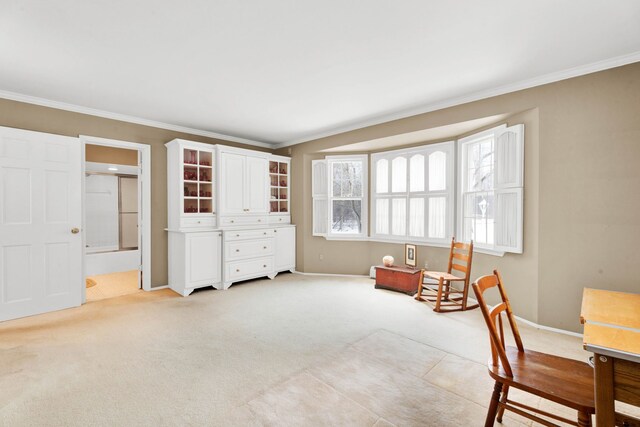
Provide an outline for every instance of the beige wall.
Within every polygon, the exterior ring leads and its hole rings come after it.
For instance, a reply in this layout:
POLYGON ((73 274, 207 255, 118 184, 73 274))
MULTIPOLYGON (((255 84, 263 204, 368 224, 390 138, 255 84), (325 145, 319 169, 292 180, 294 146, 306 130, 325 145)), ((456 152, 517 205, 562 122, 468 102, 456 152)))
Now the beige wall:
MULTIPOLYGON (((152 264, 151 279, 152 286, 162 286, 168 284, 167 263, 167 235, 164 230, 167 225, 167 201, 166 152, 165 143, 176 138, 214 144, 218 143, 234 146, 244 146, 237 143, 145 126, 71 112, 7 100, 0 98, 0 126, 57 134, 75 137, 85 135, 146 144, 151 146, 151 203, 152 207, 151 218, 151 260, 152 264)), ((258 147, 245 146, 243 147, 258 150, 269 151, 258 147)))
POLYGON ((85 160, 88 162, 105 163, 112 164, 137 166, 138 162, 138 150, 128 149, 98 145, 86 144, 85 147, 85 160))
MULTIPOLYGON (((402 245, 367 242, 333 242, 311 236, 311 159, 320 158, 319 150, 500 114, 514 114, 507 121, 525 123, 525 246, 523 255, 507 254, 503 258, 476 253, 472 273, 475 278, 497 267, 503 272, 509 294, 518 315, 543 325, 576 331, 582 330, 578 320, 582 289, 588 287, 640 292, 640 282, 633 268, 640 260, 634 245, 640 239, 639 196, 640 181, 640 62, 626 66, 365 128, 290 147, 292 158, 292 217, 298 228, 298 270, 308 272, 367 274, 370 266, 379 263, 382 255, 389 253, 402 260, 402 245)), ((446 249, 419 247, 419 262, 429 259, 430 268, 444 265, 446 249)))

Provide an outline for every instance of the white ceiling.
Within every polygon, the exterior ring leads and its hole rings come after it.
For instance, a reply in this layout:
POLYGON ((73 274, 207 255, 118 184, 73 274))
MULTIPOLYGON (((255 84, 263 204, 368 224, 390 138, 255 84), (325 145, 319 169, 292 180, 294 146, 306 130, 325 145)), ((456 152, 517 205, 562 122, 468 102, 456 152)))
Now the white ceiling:
POLYGON ((336 1, 252 0, 239 1, 93 0, 0 0, 0 96, 18 99, 23 95, 70 105, 52 104, 63 108, 88 107, 97 115, 136 118, 274 144, 289 144, 535 84, 640 60, 640 0, 539 0, 533 1, 493 0, 478 1, 420 0, 391 1, 377 0, 336 1))

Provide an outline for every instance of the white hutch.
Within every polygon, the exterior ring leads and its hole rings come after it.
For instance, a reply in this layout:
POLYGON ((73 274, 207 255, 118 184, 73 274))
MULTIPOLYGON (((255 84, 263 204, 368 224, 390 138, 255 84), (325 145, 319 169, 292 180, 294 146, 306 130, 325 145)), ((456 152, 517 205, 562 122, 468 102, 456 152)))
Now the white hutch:
POLYGON ((265 276, 273 279, 277 272, 295 269, 295 227, 290 220, 290 158, 262 152, 220 145, 212 145, 177 139, 167 143, 169 262, 169 286, 180 295, 187 296, 196 288, 211 286, 217 289, 226 289, 235 282, 265 276))

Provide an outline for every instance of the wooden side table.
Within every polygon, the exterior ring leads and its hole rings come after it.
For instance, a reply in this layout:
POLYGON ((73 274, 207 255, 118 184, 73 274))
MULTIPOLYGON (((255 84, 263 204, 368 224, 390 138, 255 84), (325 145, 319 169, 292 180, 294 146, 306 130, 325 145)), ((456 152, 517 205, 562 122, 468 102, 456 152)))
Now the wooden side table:
POLYGON ((417 292, 421 275, 421 270, 408 267, 396 266, 389 267, 381 266, 376 266, 376 280, 375 289, 385 289, 404 293, 408 295, 413 295, 417 292))

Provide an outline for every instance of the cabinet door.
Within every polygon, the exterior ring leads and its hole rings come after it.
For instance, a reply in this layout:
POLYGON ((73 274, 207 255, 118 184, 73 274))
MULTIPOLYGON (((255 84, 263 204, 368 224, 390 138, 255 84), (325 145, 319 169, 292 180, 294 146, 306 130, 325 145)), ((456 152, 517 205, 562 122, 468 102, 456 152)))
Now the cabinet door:
POLYGON ((296 251, 295 247, 296 241, 296 227, 284 227, 280 228, 274 228, 275 244, 275 271, 282 271, 295 268, 296 251))
POLYGON ((221 214, 240 214, 245 213, 244 189, 246 176, 245 169, 245 164, 246 156, 229 153, 222 153, 220 157, 221 162, 220 171, 221 175, 220 190, 221 214))
POLYGON ((268 159, 262 158, 247 156, 245 165, 246 171, 246 177, 244 190, 245 194, 245 207, 249 213, 268 213, 268 159))
POLYGON ((202 232, 200 233, 187 233, 186 237, 185 256, 187 268, 186 275, 186 288, 191 288, 199 286, 217 283, 221 283, 221 234, 218 232, 202 232))

